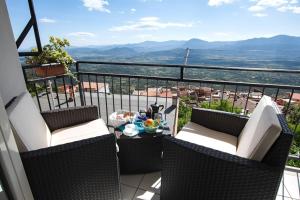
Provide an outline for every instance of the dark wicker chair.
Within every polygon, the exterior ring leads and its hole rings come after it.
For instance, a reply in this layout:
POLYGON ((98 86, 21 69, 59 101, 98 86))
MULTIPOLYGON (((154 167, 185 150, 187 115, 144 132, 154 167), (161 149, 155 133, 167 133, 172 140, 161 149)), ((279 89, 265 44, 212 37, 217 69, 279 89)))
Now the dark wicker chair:
MULTIPOLYGON (((113 199, 120 199, 120 194, 119 173, 118 162, 116 154, 116 140, 113 134, 106 135, 70 143, 22 153, 21 156, 26 173, 33 195, 35 199, 46 199, 57 200, 61 199, 65 200, 70 199, 98 199, 102 200, 113 199)), ((41 113, 45 120, 51 131, 61 128, 87 122, 98 118, 97 107, 93 106, 81 107, 50 111, 41 113)))
MULTIPOLYGON (((161 200, 175 200, 177 199, 194 200, 202 199, 209 200, 218 200, 222 199, 235 200, 254 199, 265 200, 275 199, 285 166, 293 135, 290 131, 283 115, 277 115, 282 127, 282 131, 279 137, 265 156, 262 162, 255 161, 247 159, 187 142, 172 137, 164 138, 163 145, 163 166, 161 184, 161 200)), ((237 115, 224 112, 199 109, 193 109, 191 121, 211 129, 224 132, 235 136, 239 135, 247 121, 248 118, 237 115)))

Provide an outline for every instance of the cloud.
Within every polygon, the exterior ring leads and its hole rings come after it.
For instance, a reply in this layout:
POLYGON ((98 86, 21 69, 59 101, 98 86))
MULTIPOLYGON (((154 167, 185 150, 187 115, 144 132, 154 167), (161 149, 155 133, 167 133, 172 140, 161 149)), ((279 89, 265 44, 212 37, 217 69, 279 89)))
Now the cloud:
POLYGON ((39 22, 44 23, 56 23, 56 20, 45 17, 40 19, 39 18, 39 22))
POLYGON ((130 11, 132 14, 136 12, 136 9, 135 8, 131 8, 130 11))
POLYGON ((265 17, 269 15, 265 13, 264 13, 254 13, 253 16, 258 17, 265 17))
POLYGON ((125 31, 144 30, 157 30, 161 29, 174 27, 175 28, 184 28, 191 27, 194 25, 191 23, 163 22, 157 17, 142 17, 144 18, 140 18, 138 21, 132 22, 127 22, 125 25, 113 27, 108 30, 113 31, 125 31))
POLYGON ((281 12, 288 12, 289 11, 296 14, 300 14, 300 6, 292 6, 291 5, 287 6, 279 7, 277 10, 281 12))
POLYGON ((249 11, 255 13, 252 15, 259 17, 263 17, 268 15, 264 13, 262 13, 260 12, 265 11, 268 9, 274 9, 280 12, 288 12, 288 11, 296 14, 300 14, 300 6, 298 0, 251 0, 251 2, 255 2, 255 4, 248 8, 249 11))
POLYGON ((140 21, 149 22, 153 21, 151 22, 155 21, 159 21, 159 18, 157 17, 144 17, 139 19, 141 20, 140 21))
POLYGON ((105 7, 109 5, 108 1, 104 0, 82 0, 84 6, 88 8, 89 11, 93 11, 93 10, 97 11, 110 13, 111 11, 105 7))
POLYGON ((73 32, 68 34, 69 36, 80 37, 93 37, 96 35, 94 33, 88 32, 73 32))
POLYGON ((289 3, 289 0, 261 0, 257 1, 256 5, 266 7, 277 7, 285 5, 289 3))
POLYGON ((293 7, 292 10, 292 12, 296 14, 300 14, 300 7, 293 7))
MULTIPOLYGON (((260 17, 265 17, 269 15, 266 13, 267 9, 274 9, 280 12, 291 12, 296 14, 300 14, 300 9, 299 0, 247 0, 249 1, 251 5, 248 9, 249 11, 253 13, 253 16, 260 17)), ((208 5, 218 7, 226 4, 230 4, 242 0, 208 0, 208 5)))
POLYGON ((209 0, 208 3, 209 6, 220 6, 224 4, 230 4, 234 2, 236 0, 209 0))
POLYGON ((252 12, 260 12, 265 10, 265 7, 257 5, 256 5, 249 7, 249 9, 248 10, 252 12))

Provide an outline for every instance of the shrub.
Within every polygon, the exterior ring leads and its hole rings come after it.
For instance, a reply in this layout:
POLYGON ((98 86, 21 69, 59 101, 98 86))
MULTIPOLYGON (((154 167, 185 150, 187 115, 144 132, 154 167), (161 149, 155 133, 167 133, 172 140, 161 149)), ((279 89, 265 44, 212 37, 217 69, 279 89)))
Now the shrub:
MULTIPOLYGON (((192 108, 187 102, 191 101, 189 97, 182 97, 180 101, 179 106, 178 121, 177 130, 180 131, 184 125, 188 123, 191 120, 192 108)), ((232 108, 232 103, 231 103, 227 100, 220 100, 222 101, 213 102, 212 101, 210 105, 209 102, 204 102, 200 104, 200 107, 215 110, 219 110, 228 112, 232 112, 240 114, 241 112, 241 108, 235 107, 232 108)))

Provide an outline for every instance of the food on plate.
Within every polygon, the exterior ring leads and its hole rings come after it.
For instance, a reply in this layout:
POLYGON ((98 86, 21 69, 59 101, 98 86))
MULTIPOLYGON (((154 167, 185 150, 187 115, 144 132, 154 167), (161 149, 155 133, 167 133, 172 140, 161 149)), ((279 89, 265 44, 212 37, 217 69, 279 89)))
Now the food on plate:
POLYGON ((116 119, 123 119, 123 114, 120 114, 116 116, 116 119))
POLYGON ((117 114, 116 119, 128 119, 134 117, 134 113, 130 112, 123 112, 125 113, 117 114))
POLYGON ((134 113, 130 112, 125 112, 124 114, 124 118, 128 118, 129 116, 129 118, 134 116, 134 113))
POLYGON ((132 122, 137 117, 137 113, 136 112, 132 112, 121 110, 116 112, 115 112, 110 115, 109 118, 111 125, 116 128, 129 122, 132 122))
POLYGON ((153 126, 154 122, 154 120, 152 119, 147 119, 144 124, 146 125, 144 126, 153 126))
POLYGON ((144 122, 144 126, 154 128, 158 126, 159 126, 159 124, 157 120, 149 119, 148 119, 144 122))

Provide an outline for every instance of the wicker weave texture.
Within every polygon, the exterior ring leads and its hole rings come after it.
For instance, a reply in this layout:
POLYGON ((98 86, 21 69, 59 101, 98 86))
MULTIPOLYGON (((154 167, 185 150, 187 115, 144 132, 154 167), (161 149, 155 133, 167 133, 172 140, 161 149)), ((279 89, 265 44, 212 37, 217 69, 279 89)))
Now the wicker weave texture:
POLYGON ((161 200, 182 199, 188 200, 201 199, 217 200, 222 199, 234 200, 247 199, 274 199, 276 195, 278 178, 280 181, 280 170, 272 168, 257 162, 244 159, 235 156, 231 156, 221 152, 188 143, 189 142, 180 141, 173 138, 166 138, 164 141, 164 151, 162 177, 161 200))
POLYGON ((119 175, 115 144, 115 136, 112 134, 66 144, 38 150, 24 153, 21 154, 22 161, 35 199, 52 200, 70 200, 97 199, 102 200, 113 199, 119 199, 120 197, 119 175))
MULTIPOLYGON (((282 128, 282 132, 265 157, 262 162, 250 160, 198 145, 173 138, 164 138, 163 143, 163 162, 161 196, 161 200, 176 200, 182 199, 189 200, 202 199, 215 200, 224 199, 228 200, 255 199, 265 200, 275 199, 282 175, 293 136, 287 126, 284 116, 278 115, 282 128)), ((225 132, 228 128, 222 131, 222 127, 226 124, 218 125, 220 119, 226 119, 227 113, 210 111, 210 114, 205 109, 204 112, 200 111, 200 115, 194 114, 194 118, 200 125, 208 125, 208 127, 219 131, 225 132), (212 122, 217 118, 218 122, 212 122), (206 115, 208 118, 202 117, 206 115)), ((234 121, 238 121, 238 117, 228 113, 229 119, 226 120, 227 125, 234 121)))
POLYGON ((248 118, 243 116, 227 112, 204 109, 197 108, 193 108, 192 112, 191 121, 198 124, 214 130, 222 132, 233 135, 234 136, 238 136, 244 127, 248 120, 248 118))
POLYGON ((130 174, 143 173, 147 173, 155 171, 160 171, 162 167, 162 157, 161 159, 162 151, 162 138, 165 137, 161 135, 159 136, 152 136, 140 138, 132 139, 133 138, 119 139, 117 140, 120 150, 118 153, 118 156, 120 164, 120 170, 121 174, 130 174))
POLYGON ((98 119, 98 113, 97 106, 85 106, 83 107, 74 107, 70 108, 53 110, 44 112, 41 113, 48 126, 51 132, 58 129, 67 127, 79 124, 97 119, 98 119))

